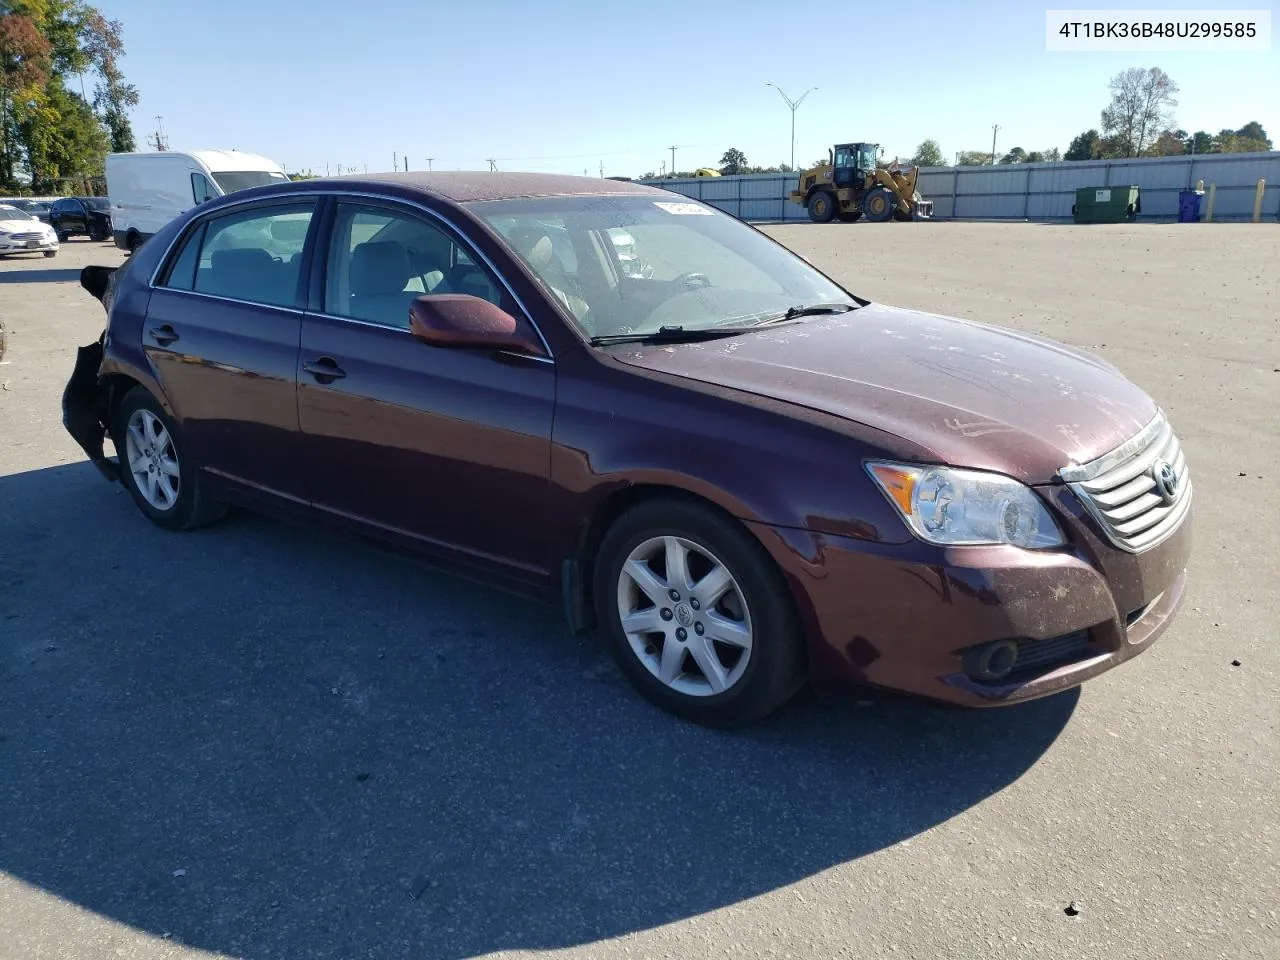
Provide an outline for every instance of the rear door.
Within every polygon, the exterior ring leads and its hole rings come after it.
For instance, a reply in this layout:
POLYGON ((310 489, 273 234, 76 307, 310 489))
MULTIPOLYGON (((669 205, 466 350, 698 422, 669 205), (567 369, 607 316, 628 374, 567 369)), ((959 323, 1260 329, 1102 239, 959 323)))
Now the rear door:
POLYGON ((492 272, 456 233, 426 212, 388 203, 342 200, 337 203, 321 281, 321 311, 304 319, 299 374, 299 410, 316 508, 420 544, 448 548, 473 559, 498 560, 537 575, 546 574, 550 442, 555 393, 555 366, 550 357, 531 357, 490 350, 447 349, 425 345, 410 334, 407 314, 411 300, 423 293, 470 293, 496 302, 524 322, 530 322, 492 272))
POLYGON ((220 481, 248 492, 305 501, 307 495, 298 462, 299 442, 296 396, 296 369, 309 262, 307 256, 317 220, 317 200, 308 198, 267 201, 239 206, 195 222, 177 245, 151 297, 142 340, 173 408, 192 457, 220 481))

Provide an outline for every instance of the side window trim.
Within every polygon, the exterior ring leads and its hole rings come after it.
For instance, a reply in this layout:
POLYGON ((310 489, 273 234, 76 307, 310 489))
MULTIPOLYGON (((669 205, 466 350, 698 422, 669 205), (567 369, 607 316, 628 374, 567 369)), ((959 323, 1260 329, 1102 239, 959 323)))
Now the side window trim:
MULTIPOLYGON (((447 216, 421 203, 358 190, 336 192, 311 189, 279 195, 279 200, 311 199, 317 202, 317 215, 312 218, 313 232, 306 238, 312 252, 301 268, 313 280, 321 271, 316 266, 316 255, 327 255, 331 232, 331 215, 325 213, 337 198, 364 199, 416 211, 440 223, 451 238, 455 238, 468 254, 491 271, 518 307, 521 315, 531 326, 544 348, 547 362, 554 362, 554 356, 549 343, 530 311, 508 278, 487 255, 465 236, 447 216), (318 232, 323 223, 325 231, 322 235, 318 232)), ((185 229, 172 239, 152 274, 148 286, 155 288, 163 271, 167 270, 187 233, 185 229)), ((278 199, 233 199, 228 202, 221 198, 225 203, 216 214, 210 213, 209 217, 231 210, 276 203, 278 199)), ((318 313, 318 307, 309 296, 307 312, 318 313)))

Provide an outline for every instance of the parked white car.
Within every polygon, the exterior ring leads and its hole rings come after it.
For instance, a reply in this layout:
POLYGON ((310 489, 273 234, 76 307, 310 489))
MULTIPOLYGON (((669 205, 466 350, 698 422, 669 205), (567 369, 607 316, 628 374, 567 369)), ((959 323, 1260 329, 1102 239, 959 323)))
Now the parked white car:
POLYGON ((188 152, 171 151, 116 153, 107 155, 105 169, 115 245, 132 252, 167 223, 200 203, 239 190, 271 183, 287 182, 288 178, 280 166, 267 157, 233 150, 197 150, 188 152))
POLYGON ((42 252, 45 257, 55 257, 59 249, 59 241, 52 227, 35 216, 9 204, 0 204, 0 256, 18 253, 29 253, 42 252))

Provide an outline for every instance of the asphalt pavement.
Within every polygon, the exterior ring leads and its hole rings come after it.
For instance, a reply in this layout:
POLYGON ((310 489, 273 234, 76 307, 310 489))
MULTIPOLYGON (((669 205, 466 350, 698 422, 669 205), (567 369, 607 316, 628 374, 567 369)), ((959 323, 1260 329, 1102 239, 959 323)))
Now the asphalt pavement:
POLYGON ((854 289, 878 300, 1011 325, 1097 350, 1164 404, 1186 449, 1198 496, 1190 597, 1181 616, 1150 652, 1073 692, 1011 709, 967 711, 857 694, 801 698, 758 728, 729 734, 686 725, 640 701, 593 640, 569 637, 556 610, 441 574, 358 542, 247 514, 193 534, 167 534, 143 520, 121 488, 103 481, 61 428, 59 398, 77 347, 96 338, 104 315, 76 283, 81 265, 121 262, 112 246, 72 240, 57 257, 0 261, 0 803, 0 958, 455 958, 479 956, 600 958, 836 957, 1276 960, 1280 952, 1280 536, 1272 500, 1280 472, 1280 228, 1269 225, 1134 225, 1111 227, 938 223, 777 226, 771 232, 854 289))

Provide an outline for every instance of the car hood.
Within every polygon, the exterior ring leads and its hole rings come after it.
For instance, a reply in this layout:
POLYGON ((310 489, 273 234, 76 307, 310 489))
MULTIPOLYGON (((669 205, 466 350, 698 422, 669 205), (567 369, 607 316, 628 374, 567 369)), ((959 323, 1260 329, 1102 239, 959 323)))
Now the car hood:
POLYGON ((0 218, 0 228, 9 231, 17 231, 45 226, 40 220, 9 217, 7 218, 0 218))
POLYGON ((845 314, 808 320, 724 339, 680 345, 627 345, 614 351, 615 358, 626 364, 722 386, 836 415, 897 436, 927 451, 936 462, 999 471, 1029 483, 1051 482, 1061 467, 1094 459, 1134 435, 1159 412, 1153 400, 1109 363, 1091 354, 1048 339, 985 324, 873 303, 845 314))

